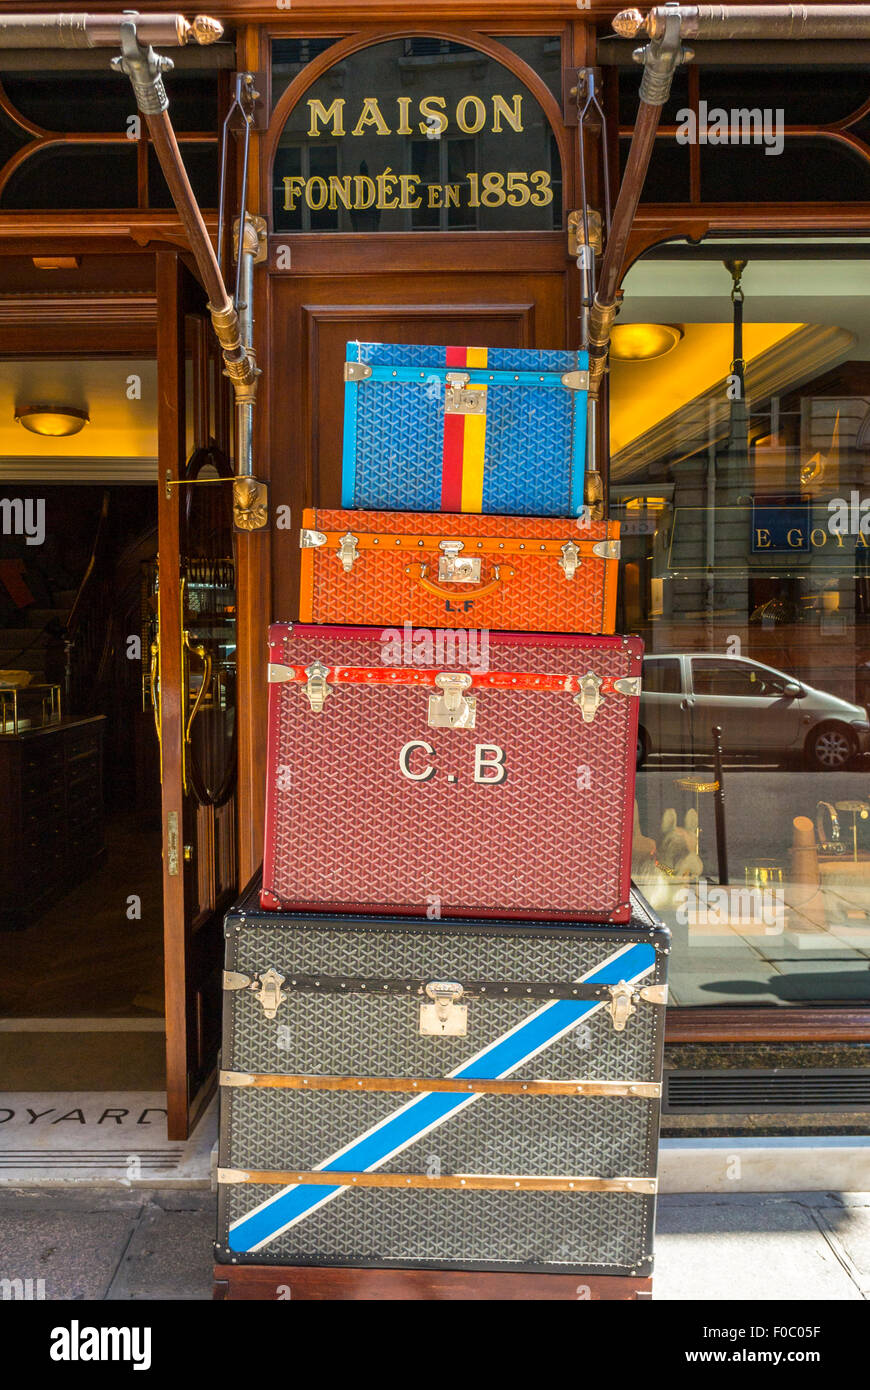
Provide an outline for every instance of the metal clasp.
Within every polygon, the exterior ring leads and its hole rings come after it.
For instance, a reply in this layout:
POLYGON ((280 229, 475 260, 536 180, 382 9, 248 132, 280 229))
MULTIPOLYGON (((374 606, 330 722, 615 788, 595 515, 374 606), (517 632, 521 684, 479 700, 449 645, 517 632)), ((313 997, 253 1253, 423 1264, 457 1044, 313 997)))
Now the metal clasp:
POLYGON ((309 701, 312 711, 316 713, 322 712, 326 698, 331 693, 332 687, 328 685, 326 678, 329 668, 317 659, 311 665, 305 668, 305 673, 308 678, 303 690, 309 701))
POLYGON ((464 542, 445 540, 440 542, 440 548, 443 554, 439 560, 438 577, 439 581, 461 583, 480 582, 481 558, 466 556, 460 557, 458 553, 464 549, 464 542))
POLYGON ((259 984, 252 985, 252 992, 262 1007, 266 1018, 273 1019, 276 1015, 279 1007, 287 998, 281 988, 286 978, 273 968, 269 969, 259 976, 259 984))
POLYGON ((422 1036, 465 1036, 467 1032, 467 1005, 458 1002, 464 992, 461 984, 454 981, 433 981, 425 985, 425 992, 433 1002, 420 1004, 419 1031, 422 1036))
POLYGON ((616 559, 620 558, 621 550, 621 544, 620 540, 605 539, 601 541, 595 542, 592 547, 592 554, 599 558, 610 559, 616 559))
POLYGON ((593 673, 589 673, 578 680, 580 691, 574 698, 574 703, 580 707, 582 717, 585 723, 592 723, 602 700, 600 689, 603 680, 593 673))
POLYGON ((472 684, 472 676, 466 673, 440 673, 435 676, 435 684, 442 693, 430 695, 428 703, 428 723, 430 727, 441 728, 474 728, 476 721, 476 696, 466 696, 462 693, 472 684))
POLYGON ((338 556, 345 574, 350 572, 358 553, 358 538, 348 531, 339 540, 338 556))
POLYGON ((323 532, 307 528, 303 528, 300 532, 300 548, 315 548, 323 546, 327 543, 327 536, 323 532))
POLYGON ((561 550, 562 557, 558 562, 559 566, 563 569, 566 579, 570 580, 574 578, 580 561, 580 552, 578 546, 572 539, 562 545, 561 550))
POLYGON ((632 985, 623 980, 616 984, 609 986, 611 1001, 608 1008, 615 1032, 623 1032, 629 1019, 636 1011, 635 1001, 636 991, 632 985))
POLYGON ((357 362, 346 361, 344 368, 344 380, 347 382, 353 382, 367 380, 372 377, 372 366, 357 362))
POLYGON ((486 414, 486 387, 469 388, 470 376, 468 372, 447 372, 446 376, 445 389, 445 414, 486 414))

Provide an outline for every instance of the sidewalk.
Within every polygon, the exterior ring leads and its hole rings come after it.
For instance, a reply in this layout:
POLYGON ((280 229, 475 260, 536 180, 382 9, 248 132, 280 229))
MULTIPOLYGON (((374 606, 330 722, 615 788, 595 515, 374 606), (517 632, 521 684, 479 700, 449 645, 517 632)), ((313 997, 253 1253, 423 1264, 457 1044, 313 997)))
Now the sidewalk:
MULTIPOLYGON (((859 1301, 870 1297, 870 1194, 815 1193, 666 1195, 660 1198, 654 1288, 658 1300, 706 1299, 859 1301)), ((216 1198, 208 1191, 168 1189, 130 1191, 37 1189, 0 1191, 0 1228, 3 1232, 0 1279, 32 1280, 31 1289, 51 1299, 106 1300, 210 1300, 216 1198)))

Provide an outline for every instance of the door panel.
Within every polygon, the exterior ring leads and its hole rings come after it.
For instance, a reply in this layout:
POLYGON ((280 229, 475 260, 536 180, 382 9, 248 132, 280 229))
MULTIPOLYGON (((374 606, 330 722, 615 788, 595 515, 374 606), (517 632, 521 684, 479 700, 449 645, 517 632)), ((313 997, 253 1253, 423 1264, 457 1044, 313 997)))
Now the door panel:
POLYGON ((209 367, 210 342, 197 307, 202 296, 173 251, 157 253, 159 474, 156 693, 161 750, 168 1133, 171 1139, 185 1138, 213 1089, 220 1030, 222 915, 236 888, 235 847, 234 643, 229 615, 235 611, 232 545, 230 465, 222 465, 212 431, 224 415, 219 402, 212 408, 210 383, 223 383, 209 367))
MULTIPOLYGON (((273 361, 278 365, 272 398, 273 493, 275 504, 288 503, 296 519, 302 505, 340 506, 344 345, 352 340, 515 347, 559 347, 565 345, 565 273, 498 273, 491 267, 478 274, 453 275, 440 268, 431 272, 346 278, 320 276, 272 279, 273 361), (288 373, 288 363, 299 367, 288 373)), ((275 615, 284 618, 296 612, 298 550, 294 529, 275 531, 274 566, 275 615)))

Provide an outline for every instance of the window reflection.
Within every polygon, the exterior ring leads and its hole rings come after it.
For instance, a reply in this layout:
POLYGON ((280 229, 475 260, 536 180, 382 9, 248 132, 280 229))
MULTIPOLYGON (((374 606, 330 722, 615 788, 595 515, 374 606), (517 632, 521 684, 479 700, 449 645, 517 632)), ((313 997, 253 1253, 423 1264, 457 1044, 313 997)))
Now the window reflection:
POLYGON ((674 931, 673 999, 679 1006, 864 1002, 870 983, 870 592, 868 588, 870 530, 870 255, 859 247, 834 257, 805 243, 799 248, 744 250, 746 398, 736 403, 728 397, 733 353, 729 276, 715 250, 671 247, 633 269, 626 283, 626 320, 681 324, 685 336, 665 358, 644 362, 613 362, 611 377, 612 504, 623 530, 620 626, 643 634, 647 647, 641 705, 633 875, 674 931))

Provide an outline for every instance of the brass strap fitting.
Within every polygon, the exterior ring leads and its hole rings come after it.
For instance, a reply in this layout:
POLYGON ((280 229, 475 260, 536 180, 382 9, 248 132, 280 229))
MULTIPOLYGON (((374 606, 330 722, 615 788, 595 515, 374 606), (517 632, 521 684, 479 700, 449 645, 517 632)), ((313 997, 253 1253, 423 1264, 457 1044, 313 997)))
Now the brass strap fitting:
POLYGON ((224 352, 238 353, 242 348, 241 336, 238 315, 232 301, 228 298, 223 306, 218 307, 208 303, 208 308, 215 333, 224 352))

